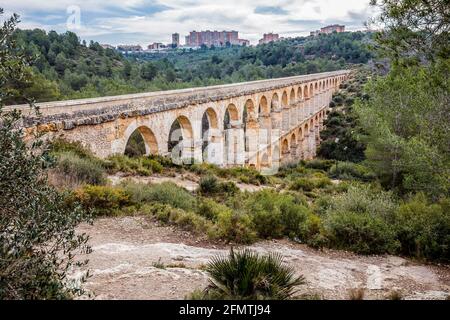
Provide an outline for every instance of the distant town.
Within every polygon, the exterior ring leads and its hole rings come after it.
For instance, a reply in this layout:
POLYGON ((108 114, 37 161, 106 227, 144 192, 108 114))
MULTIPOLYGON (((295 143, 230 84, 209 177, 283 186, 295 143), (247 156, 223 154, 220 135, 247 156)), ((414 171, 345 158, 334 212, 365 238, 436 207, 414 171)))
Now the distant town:
MULTIPOLYGON (((163 52, 178 49, 197 50, 203 47, 209 48, 216 47, 245 46, 250 46, 250 41, 245 39, 240 39, 238 31, 213 31, 208 30, 204 31, 192 31, 184 37, 185 41, 183 46, 180 41, 180 34, 176 33, 172 34, 171 42, 167 44, 156 42, 149 44, 145 49, 140 45, 123 45, 113 46, 109 44, 101 44, 102 47, 106 49, 113 49, 125 53, 145 52, 154 53, 163 52)), ((313 31, 310 32, 310 36, 317 36, 321 34, 329 34, 334 32, 338 33, 345 32, 345 26, 336 24, 324 27, 319 30, 313 31)), ((263 38, 258 41, 258 45, 266 44, 272 42, 281 41, 287 38, 285 38, 276 33, 272 33, 263 34, 263 38)))

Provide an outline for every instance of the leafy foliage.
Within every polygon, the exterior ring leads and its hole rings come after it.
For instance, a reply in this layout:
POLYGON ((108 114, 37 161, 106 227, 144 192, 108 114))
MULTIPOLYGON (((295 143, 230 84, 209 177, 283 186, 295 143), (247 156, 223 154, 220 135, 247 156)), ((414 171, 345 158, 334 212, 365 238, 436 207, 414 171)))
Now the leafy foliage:
POLYGON ((219 256, 212 258, 206 268, 206 270, 210 276, 211 285, 206 289, 207 296, 222 299, 253 300, 262 299, 273 299, 282 300, 292 298, 295 293, 295 287, 303 284, 305 279, 301 276, 295 276, 294 271, 291 267, 283 265, 283 259, 281 255, 274 253, 265 256, 261 256, 249 250, 238 251, 236 252, 232 249, 228 256, 219 256))
MULTIPOLYGON (((92 97, 149 91, 175 89, 289 76, 337 70, 344 68, 347 63, 366 63, 371 56, 366 44, 371 38, 371 34, 359 33, 347 33, 321 36, 317 38, 298 38, 252 47, 205 48, 195 51, 177 50, 163 56, 145 53, 123 56, 114 50, 102 48, 98 43, 92 42, 87 45, 79 40, 78 36, 72 32, 59 34, 54 31, 47 32, 39 29, 32 30, 16 30, 14 37, 20 47, 24 47, 24 53, 33 59, 32 68, 27 69, 31 79, 26 86, 16 86, 13 82, 10 87, 14 90, 21 90, 33 95, 37 101, 44 101, 92 97)), ((23 102, 23 99, 11 99, 7 103, 23 102)), ((137 150, 135 145, 128 148, 129 154, 137 150)))
MULTIPOLYGON (((5 102, 12 98, 18 98, 31 101, 28 97, 23 97, 23 91, 16 89, 28 83, 27 61, 17 49, 12 37, 12 33, 18 20, 16 15, 5 21, 0 31, 0 207, 0 299, 68 299, 82 292, 78 284, 68 278, 68 272, 72 267, 84 265, 86 261, 75 262, 75 253, 90 253, 86 234, 75 234, 75 228, 80 222, 88 220, 86 214, 76 202, 71 206, 66 205, 65 196, 49 186, 44 169, 51 165, 44 153, 45 147, 39 139, 28 146, 22 139, 23 132, 17 129, 22 116, 17 110, 5 112, 2 107, 5 102)), ((84 281, 86 275, 79 280, 84 281)), ((4 10, 0 9, 0 15, 4 10)))

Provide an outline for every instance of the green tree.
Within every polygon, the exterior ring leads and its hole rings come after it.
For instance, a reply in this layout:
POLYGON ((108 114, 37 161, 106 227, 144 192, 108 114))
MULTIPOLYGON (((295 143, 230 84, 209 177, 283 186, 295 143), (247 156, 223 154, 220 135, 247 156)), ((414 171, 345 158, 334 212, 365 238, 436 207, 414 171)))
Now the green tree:
POLYGON ((154 79, 158 73, 158 70, 156 66, 151 62, 146 62, 148 63, 143 64, 141 68, 141 77, 146 80, 150 80, 150 81, 154 79))
MULTIPOLYGON (((38 139, 29 146, 22 140, 23 130, 17 130, 21 115, 17 110, 7 112, 3 110, 3 102, 9 98, 24 95, 20 90, 10 88, 10 83, 28 82, 27 62, 17 49, 12 35, 19 17, 15 15, 5 21, 0 31, 0 169, 0 299, 65 299, 81 292, 67 277, 69 268, 75 265, 82 265, 86 262, 74 262, 75 253, 88 253, 87 235, 75 233, 75 227, 87 217, 78 205, 66 205, 65 196, 48 185, 44 169, 51 164, 43 151, 45 147, 38 139)), ((3 11, 0 7, 0 16, 3 11)))

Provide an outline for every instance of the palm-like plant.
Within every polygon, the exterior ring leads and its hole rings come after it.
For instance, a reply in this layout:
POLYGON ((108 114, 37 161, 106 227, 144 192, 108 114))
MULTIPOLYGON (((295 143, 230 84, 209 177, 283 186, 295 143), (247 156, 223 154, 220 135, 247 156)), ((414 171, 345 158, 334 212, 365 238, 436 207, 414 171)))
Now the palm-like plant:
POLYGON ((207 296, 222 299, 248 299, 252 300, 263 299, 273 299, 282 300, 291 298, 295 293, 295 287, 304 284, 304 276, 295 277, 293 268, 285 265, 282 256, 276 253, 272 253, 266 256, 262 256, 248 249, 235 252, 232 248, 228 256, 219 255, 213 258, 207 266, 205 270, 209 273, 211 283, 206 290, 207 296))

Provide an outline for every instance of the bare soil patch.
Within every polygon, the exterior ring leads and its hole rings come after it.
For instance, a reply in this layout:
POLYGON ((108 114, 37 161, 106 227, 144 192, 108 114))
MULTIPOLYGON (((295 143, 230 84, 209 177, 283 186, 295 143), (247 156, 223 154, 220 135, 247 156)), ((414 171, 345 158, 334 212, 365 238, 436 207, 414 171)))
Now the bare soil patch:
MULTIPOLYGON (((93 250, 89 257, 89 266, 92 276, 84 286, 94 299, 182 299, 193 290, 204 288, 208 283, 208 276, 202 269, 212 256, 228 252, 230 246, 226 244, 212 243, 201 237, 197 237, 173 227, 161 226, 147 217, 138 216, 107 218, 96 219, 93 225, 81 225, 77 231, 89 233, 93 250)), ((396 256, 361 256, 346 252, 332 250, 318 251, 288 240, 262 241, 249 247, 254 250, 262 253, 279 252, 284 256, 285 262, 293 266, 297 273, 305 276, 307 284, 299 288, 299 294, 315 295, 325 299, 348 299, 352 289, 359 288, 363 290, 365 299, 385 299, 394 291, 400 292, 404 299, 445 299, 450 293, 450 266, 426 265, 396 256)))

